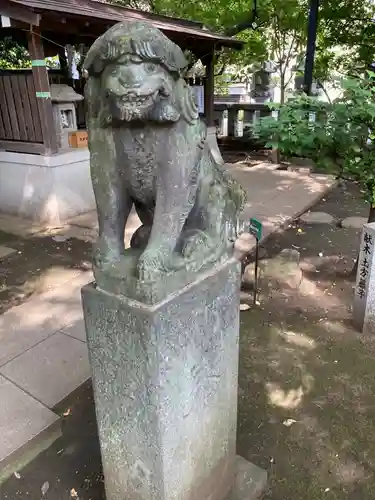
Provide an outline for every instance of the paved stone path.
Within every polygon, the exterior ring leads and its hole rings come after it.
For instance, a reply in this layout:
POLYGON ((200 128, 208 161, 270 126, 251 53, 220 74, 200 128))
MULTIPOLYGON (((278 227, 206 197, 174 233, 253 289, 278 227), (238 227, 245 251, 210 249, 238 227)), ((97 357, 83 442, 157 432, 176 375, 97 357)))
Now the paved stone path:
POLYGON ((363 225, 367 223, 368 219, 365 217, 352 216, 344 219, 341 223, 342 227, 345 228, 362 229, 363 225))
POLYGON ((0 259, 2 259, 15 252, 16 250, 12 248, 6 246, 0 245, 0 259))
POLYGON ((300 221, 307 224, 333 224, 335 220, 333 216, 327 213, 323 212, 308 211, 300 217, 300 221))
MULTIPOLYGON (((81 287, 92 280, 92 273, 88 271, 66 279, 61 278, 61 284, 11 310, 0 316, 0 399, 3 403, 0 408, 0 480, 15 471, 53 441, 59 434, 59 418, 54 411, 54 407, 89 378, 90 374, 80 295, 81 287)), ((264 225, 263 239, 308 209, 336 183, 331 176, 311 175, 306 171, 278 171, 274 165, 262 164, 249 168, 240 164, 228 166, 233 175, 240 181, 247 191, 249 200, 243 216, 247 219, 255 215, 264 225)), ((61 237, 75 237, 92 241, 97 233, 95 211, 71 220, 62 228, 44 228, 14 217, 0 216, 0 230, 23 236, 34 233, 53 233, 61 237)), ((127 244, 139 221, 133 213, 127 225, 125 240, 127 244)), ((4 257, 6 251, 0 247, 0 259, 4 257)))

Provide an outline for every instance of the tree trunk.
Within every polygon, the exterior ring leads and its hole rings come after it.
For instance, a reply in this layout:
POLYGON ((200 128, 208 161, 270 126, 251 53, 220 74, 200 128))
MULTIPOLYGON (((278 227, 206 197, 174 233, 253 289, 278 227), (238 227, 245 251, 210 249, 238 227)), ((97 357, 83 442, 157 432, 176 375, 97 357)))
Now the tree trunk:
POLYGON ((282 71, 281 73, 280 80, 280 104, 284 104, 285 102, 285 76, 282 71))

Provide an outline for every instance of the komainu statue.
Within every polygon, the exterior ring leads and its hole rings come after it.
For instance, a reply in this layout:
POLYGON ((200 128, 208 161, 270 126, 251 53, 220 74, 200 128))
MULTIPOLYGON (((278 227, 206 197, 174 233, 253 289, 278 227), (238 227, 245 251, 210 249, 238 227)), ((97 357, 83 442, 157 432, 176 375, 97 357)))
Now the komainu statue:
POLYGON ((206 140, 207 130, 200 118, 190 89, 183 77, 189 63, 181 49, 155 28, 144 22, 121 22, 110 29, 94 43, 86 57, 84 69, 88 79, 85 92, 92 181, 97 204, 99 235, 94 254, 94 272, 98 286, 111 291, 123 293, 126 282, 141 287, 146 283, 173 282, 173 277, 179 276, 179 285, 186 283, 187 277, 232 255, 234 242, 239 231, 239 216, 245 201, 244 191, 213 158, 206 140), (124 250, 124 228, 133 205, 142 223, 133 236, 130 250, 124 250))

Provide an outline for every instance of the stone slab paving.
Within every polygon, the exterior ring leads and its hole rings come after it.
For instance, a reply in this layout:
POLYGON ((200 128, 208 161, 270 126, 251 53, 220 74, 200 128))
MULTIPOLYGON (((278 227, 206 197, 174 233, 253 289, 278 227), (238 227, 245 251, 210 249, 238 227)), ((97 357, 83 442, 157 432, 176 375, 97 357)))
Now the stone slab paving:
MULTIPOLYGON (((226 164, 225 166, 228 170, 243 186, 248 194, 248 200, 244 212, 244 218, 256 217, 261 220, 264 226, 264 238, 275 230, 307 210, 324 195, 324 193, 336 184, 334 177, 330 176, 310 173, 309 169, 285 170, 277 170, 278 165, 263 162, 251 167, 239 162, 235 164, 226 164)), ((43 235, 50 234, 63 235, 93 242, 97 233, 97 219, 95 210, 68 220, 65 226, 56 228, 44 227, 17 217, 0 215, 0 230, 23 236, 36 233, 43 235)), ((141 225, 134 209, 129 218, 125 231, 125 242, 128 247, 132 233, 141 225)))
POLYGON ((329 214, 324 212, 320 212, 308 211, 300 217, 300 221, 307 224, 333 224, 335 220, 333 216, 329 214))
POLYGON ((362 229, 363 225, 367 223, 368 219, 364 217, 352 216, 353 217, 348 217, 341 221, 341 225, 343 228, 347 228, 362 229))
POLYGON ((0 316, 0 367, 34 346, 65 326, 72 324, 83 317, 81 302, 81 287, 92 280, 91 272, 85 272, 70 281, 46 292, 20 305, 9 310, 0 316))
MULTIPOLYGON (((90 237, 89 241, 95 241, 98 230, 98 224, 96 211, 91 211, 73 218, 68 221, 70 227, 65 234, 70 237, 75 237, 79 239, 85 238, 85 235, 90 237)), ((140 220, 134 209, 133 209, 129 216, 125 229, 124 241, 126 247, 130 247, 130 241, 131 237, 135 231, 141 224, 140 220)))
POLYGON ((43 225, 30 220, 25 219, 17 216, 6 215, 4 214, 0 214, 0 228, 2 231, 22 237, 26 237, 39 232, 45 229, 43 225))
POLYGON ((98 224, 97 215, 95 210, 92 210, 92 211, 82 214, 72 218, 67 221, 68 224, 80 227, 98 229, 98 224))
POLYGON ((28 279, 28 283, 38 289, 46 291, 60 286, 71 282, 76 278, 80 277, 82 273, 82 269, 72 269, 56 265, 44 270, 41 274, 34 277, 29 280, 28 279))
POLYGON ((6 246, 0 245, 0 260, 15 252, 16 252, 16 250, 12 248, 6 246))
POLYGON ((73 337, 84 337, 83 318, 80 289, 93 279, 91 272, 81 272, 80 275, 20 305, 9 310, 0 317, 0 482, 34 457, 61 434, 56 423, 60 422, 59 418, 53 411, 54 406, 72 392, 91 376, 86 343, 73 337), (14 451, 9 452, 9 442, 14 442, 14 451), (17 440, 13 437, 15 429, 19 429, 17 440), (21 418, 20 424, 14 428, 12 422, 16 422, 21 418), (66 334, 57 331, 66 327, 66 334))
POLYGON ((58 332, 27 351, 9 363, 0 368, 0 374, 6 377, 12 382, 49 408, 53 408, 87 380, 90 376, 87 346, 84 342, 58 332))
POLYGON ((60 424, 60 420, 57 415, 5 378, 0 375, 0 482, 14 472, 14 467, 19 467, 25 459, 25 453, 30 461, 44 446, 48 445, 61 435, 60 424), (34 439, 41 435, 43 433, 43 441, 39 441, 39 446, 33 446, 34 439))
MULTIPOLYGON (((92 280, 92 272, 83 272, 77 276, 20 305, 9 310, 0 317, 0 380, 6 377, 5 389, 16 396, 7 398, 6 412, 0 407, 0 471, 2 467, 2 457, 9 455, 6 443, 13 442, 12 420, 16 418, 23 399, 30 407, 30 411, 25 411, 24 419, 29 419, 32 424, 24 426, 24 430, 14 442, 14 449, 22 450, 29 442, 43 447, 46 426, 53 428, 57 419, 51 411, 56 404, 90 377, 90 370, 88 361, 80 293, 81 287, 92 280)), ((264 238, 308 209, 331 188, 336 184, 332 177, 310 174, 306 172, 277 171, 275 167, 264 163, 251 168, 241 165, 226 165, 233 176, 239 180, 247 191, 249 200, 245 208, 244 218, 257 217, 263 222, 264 238)), ((68 234, 81 235, 82 239, 93 238, 97 231, 95 211, 71 220, 65 227, 50 229, 14 217, 0 216, 0 230, 23 236, 31 234, 68 234)), ((128 245, 132 233, 141 223, 133 211, 127 226, 125 240, 128 245)))
POLYGON ((62 333, 63 333, 70 336, 83 342, 86 342, 86 334, 84 320, 82 317, 82 319, 77 321, 70 325, 68 325, 61 329, 62 333))
MULTIPOLYGON (((277 166, 264 162, 250 168, 245 164, 241 163, 225 165, 228 170, 242 185, 248 193, 248 200, 243 214, 244 218, 256 217, 263 222, 265 238, 273 232, 304 212, 323 196, 325 192, 337 184, 333 176, 311 174, 309 169, 283 170, 277 170, 277 166)), ((76 237, 84 237, 88 230, 97 231, 97 219, 95 210, 68 220, 70 227, 69 231, 76 237)), ((130 215, 125 232, 125 242, 128 247, 132 233, 139 227, 140 222, 134 210, 130 215)))
POLYGON ((248 201, 245 207, 243 217, 247 220, 252 217, 258 218, 264 225, 263 239, 267 238, 274 231, 284 226, 313 206, 325 193, 336 185, 336 181, 333 176, 311 174, 307 171, 293 171, 277 170, 277 165, 271 165, 267 163, 261 163, 253 167, 249 168, 242 164, 235 164, 226 166, 231 175, 241 183, 248 193, 248 201))

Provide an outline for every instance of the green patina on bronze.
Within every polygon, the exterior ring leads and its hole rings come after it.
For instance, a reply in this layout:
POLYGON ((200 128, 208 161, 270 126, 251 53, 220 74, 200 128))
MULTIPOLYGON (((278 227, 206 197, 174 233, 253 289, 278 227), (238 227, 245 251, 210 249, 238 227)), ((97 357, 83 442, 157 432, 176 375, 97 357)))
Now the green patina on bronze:
POLYGON ((232 256, 234 242, 239 232, 239 215, 245 203, 245 192, 214 159, 207 141, 206 125, 199 119, 198 111, 191 92, 183 77, 188 64, 182 50, 155 28, 140 22, 123 22, 114 26, 94 43, 87 56, 84 67, 88 75, 86 89, 87 115, 92 180, 96 199, 99 224, 99 237, 95 247, 94 272, 98 286, 114 293, 124 293, 151 302, 162 299, 165 294, 190 282, 198 272, 232 256), (124 228, 133 205, 143 225, 134 233, 131 244, 132 249, 124 250, 124 228))

